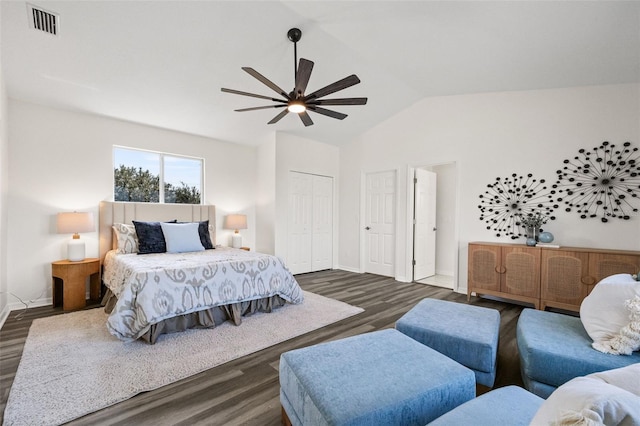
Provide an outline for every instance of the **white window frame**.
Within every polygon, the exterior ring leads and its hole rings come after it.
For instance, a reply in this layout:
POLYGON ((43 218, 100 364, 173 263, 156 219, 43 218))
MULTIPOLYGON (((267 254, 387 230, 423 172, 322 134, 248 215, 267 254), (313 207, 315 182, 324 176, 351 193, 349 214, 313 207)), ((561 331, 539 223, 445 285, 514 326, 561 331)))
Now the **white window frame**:
MULTIPOLYGON (((187 159, 200 161, 201 165, 200 180, 200 205, 204 205, 204 193, 205 159, 201 157, 197 157, 180 154, 171 153, 130 147, 118 145, 113 145, 112 154, 112 190, 114 201, 115 199, 115 180, 114 171, 117 165, 115 163, 115 155, 116 149, 132 151, 145 152, 159 155, 159 198, 158 204, 181 204, 179 203, 164 203, 164 188, 165 187, 164 174, 165 157, 170 157, 187 159)), ((155 202, 150 202, 148 203, 152 204, 155 202)))

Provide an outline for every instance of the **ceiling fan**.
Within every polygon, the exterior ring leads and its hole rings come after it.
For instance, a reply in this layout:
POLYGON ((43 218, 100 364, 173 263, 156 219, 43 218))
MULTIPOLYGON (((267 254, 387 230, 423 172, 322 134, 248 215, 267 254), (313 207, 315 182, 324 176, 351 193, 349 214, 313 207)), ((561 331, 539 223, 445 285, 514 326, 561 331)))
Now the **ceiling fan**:
POLYGON ((290 112, 297 113, 306 127, 314 124, 307 111, 313 112, 341 120, 348 116, 345 114, 324 108, 321 106, 332 105, 366 105, 367 97, 332 99, 320 99, 320 98, 360 83, 359 78, 354 74, 326 86, 305 96, 305 92, 315 62, 301 58, 298 65, 297 56, 297 42, 301 39, 302 33, 299 28, 292 28, 287 33, 288 39, 294 43, 294 73, 295 85, 294 90, 288 93, 277 85, 252 68, 248 67, 242 67, 243 70, 283 97, 282 99, 230 89, 222 88, 223 92, 270 100, 278 103, 273 105, 246 108, 234 110, 240 112, 274 108, 286 108, 267 123, 275 124, 290 112))

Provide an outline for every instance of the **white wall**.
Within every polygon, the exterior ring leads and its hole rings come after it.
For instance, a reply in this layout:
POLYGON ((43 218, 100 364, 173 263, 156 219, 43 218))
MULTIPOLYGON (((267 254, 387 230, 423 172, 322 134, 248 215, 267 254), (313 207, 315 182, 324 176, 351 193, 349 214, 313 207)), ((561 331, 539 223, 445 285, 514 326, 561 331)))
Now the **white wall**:
MULTIPOLYGON (((467 244, 471 241, 512 241, 495 237, 479 219, 479 196, 496 177, 532 173, 537 177, 553 181, 564 159, 575 157, 580 148, 591 149, 606 140, 618 144, 628 140, 640 147, 640 84, 620 85, 438 97, 424 99, 379 125, 340 150, 340 265, 346 269, 359 270, 359 251, 360 176, 362 172, 397 169, 399 182, 406 182, 407 165, 457 162, 459 184, 459 276, 458 289, 466 292, 467 260, 467 244)), ((558 219, 545 226, 561 245, 640 250, 640 215, 628 221, 615 221, 605 224, 597 220, 582 220, 574 213, 567 213, 560 209, 556 212, 558 219)), ((401 184, 398 191, 399 215, 398 256, 401 260, 397 266, 396 277, 410 276, 406 270, 406 188, 401 184)))
POLYGON ((276 203, 275 226, 275 254, 286 260, 288 255, 287 244, 287 227, 289 184, 289 172, 294 171, 334 177, 334 208, 333 265, 337 267, 338 257, 338 230, 339 222, 337 218, 338 207, 339 169, 339 151, 338 147, 283 133, 276 133, 276 203))
MULTIPOLYGON (((253 245, 255 240, 256 160, 256 148, 96 116, 55 109, 9 99, 9 157, 8 228, 7 276, 8 290, 25 299, 46 303, 51 302, 51 262, 66 257, 65 244, 69 236, 56 234, 55 215, 61 211, 93 211, 96 216, 99 200, 113 200, 113 172, 112 145, 120 145, 205 158, 205 179, 204 202, 217 205, 218 244, 228 245, 232 231, 222 229, 224 214, 239 212, 248 214, 248 229, 243 232, 243 244, 253 245)), ((97 233, 82 234, 86 244, 88 257, 98 257, 98 242, 97 233)))
POLYGON ((8 147, 9 143, 8 132, 8 101, 2 69, 2 55, 0 55, 0 326, 3 322, 8 314, 8 297, 7 293, 8 289, 7 274, 7 213, 8 205, 7 201, 8 185, 8 147))
POLYGON ((273 139, 261 145, 257 148, 257 189, 256 212, 256 245, 255 250, 262 253, 275 254, 275 228, 276 206, 276 149, 275 132, 273 133, 273 139))

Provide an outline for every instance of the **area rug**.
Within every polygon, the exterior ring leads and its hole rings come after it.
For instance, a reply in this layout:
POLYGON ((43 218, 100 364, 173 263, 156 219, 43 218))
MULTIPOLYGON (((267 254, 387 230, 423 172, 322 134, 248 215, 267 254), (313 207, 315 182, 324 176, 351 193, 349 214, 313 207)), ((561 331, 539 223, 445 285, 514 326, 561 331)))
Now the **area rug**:
POLYGON ((130 398, 141 392, 155 389, 235 359, 360 313, 363 309, 305 291, 305 302, 299 305, 287 305, 270 313, 260 313, 244 318, 240 327, 227 322, 213 329, 187 331, 163 336, 153 345, 138 341, 123 343, 108 333, 105 324, 107 316, 102 309, 94 309, 35 320, 30 329, 4 414, 4 425, 52 425, 66 422, 130 398))

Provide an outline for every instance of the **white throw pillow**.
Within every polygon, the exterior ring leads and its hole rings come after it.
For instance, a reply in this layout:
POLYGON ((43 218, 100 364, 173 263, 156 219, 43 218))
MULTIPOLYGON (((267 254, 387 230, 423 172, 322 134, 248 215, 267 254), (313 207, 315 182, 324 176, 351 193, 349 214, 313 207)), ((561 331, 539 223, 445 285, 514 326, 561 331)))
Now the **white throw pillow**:
POLYGON ((640 296, 637 296, 625 302, 625 307, 629 313, 629 323, 620 329, 619 333, 614 336, 610 339, 598 342, 594 342, 592 346, 596 349, 602 352, 617 355, 631 355, 632 352, 640 350, 640 296))
POLYGON ((178 224, 168 223, 161 223, 162 230, 164 235, 167 251, 169 253, 195 252, 204 250, 198 231, 199 223, 195 222, 196 223, 182 223, 178 224))
POLYGON ((625 307, 625 302, 640 294, 640 282, 634 280, 630 274, 615 274, 600 281, 583 301, 580 308, 580 318, 587 333, 596 344, 609 340, 618 334, 630 321, 629 312, 625 307))
POLYGON ((574 426, 583 425, 640 425, 640 364, 633 364, 629 366, 573 379, 556 389, 542 405, 532 420, 531 425, 570 425, 574 426))
POLYGON ((116 223, 111 227, 113 228, 116 242, 115 247, 117 253, 123 254, 138 253, 138 240, 134 225, 129 225, 120 223, 116 223))

